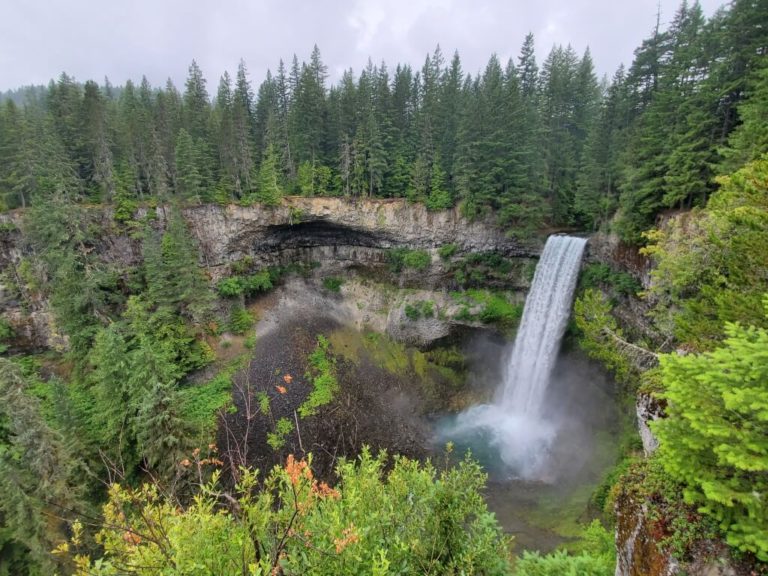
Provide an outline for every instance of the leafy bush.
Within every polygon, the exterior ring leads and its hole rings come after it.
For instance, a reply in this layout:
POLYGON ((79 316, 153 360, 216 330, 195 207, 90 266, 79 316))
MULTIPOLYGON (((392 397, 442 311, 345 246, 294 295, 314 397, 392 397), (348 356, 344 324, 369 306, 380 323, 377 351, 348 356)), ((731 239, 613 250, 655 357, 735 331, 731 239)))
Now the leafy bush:
POLYGON ((705 208, 671 220, 666 226, 645 235, 650 245, 644 250, 655 262, 650 290, 651 301, 656 303, 655 321, 675 335, 676 339, 699 351, 712 349, 723 338, 723 327, 726 322, 741 322, 768 328, 768 322, 762 315, 762 294, 768 290, 768 281, 765 272, 768 268, 768 156, 763 156, 730 176, 719 179, 720 189, 714 193, 705 208))
POLYGON ((426 300, 422 301, 419 301, 413 304, 407 302, 404 308, 404 312, 407 318, 414 321, 422 317, 426 318, 430 318, 434 317, 434 302, 430 300, 426 300))
POLYGON ((14 334, 13 328, 10 322, 4 317, 0 317, 0 341, 6 341, 12 338, 14 334))
POLYGON ((487 324, 496 324, 504 328, 512 328, 518 324, 522 316, 523 307, 509 302, 504 294, 482 290, 474 289, 463 292, 453 293, 453 297, 463 304, 459 312, 455 316, 455 320, 466 321, 480 321, 487 324), (481 306, 480 310, 474 315, 470 310, 470 306, 475 307, 481 306))
POLYGON ((273 284, 272 273, 268 270, 263 270, 248 276, 234 276, 223 279, 217 284, 217 290, 222 297, 229 298, 233 298, 243 296, 252 296, 260 292, 266 292, 273 288, 273 284))
POLYGON ((230 317, 228 325, 231 332, 235 334, 244 334, 253 327, 254 320, 251 314, 245 309, 238 306, 231 311, 230 317))
POLYGON ((318 408, 331 402, 338 389, 338 383, 335 373, 335 360, 329 353, 330 342, 320 334, 317 338, 317 347, 308 358, 310 366, 307 376, 313 386, 313 390, 299 408, 298 412, 301 417, 308 417, 316 414, 318 408))
POLYGON ((613 576, 616 562, 613 533, 605 529, 598 520, 594 520, 584 531, 581 546, 583 550, 573 556, 562 550, 543 556, 536 552, 525 552, 515 563, 514 575, 519 576, 613 576))
POLYGON ((640 291, 641 285, 632 275, 625 272, 615 271, 608 265, 603 263, 586 264, 580 275, 579 280, 580 289, 594 288, 604 286, 610 286, 617 294, 625 296, 631 296, 640 291))
POLYGON ((421 250, 414 250, 406 248, 396 248, 388 251, 388 258, 390 263, 390 267, 393 272, 400 272, 405 268, 417 270, 423 270, 428 268, 431 262, 431 258, 428 252, 421 250))
POLYGON ((181 413, 185 422, 193 427, 202 438, 212 436, 215 430, 218 412, 231 401, 232 389, 232 375, 233 371, 226 369, 204 384, 180 389, 179 394, 181 401, 181 413))
POLYGON ((461 286, 484 286, 493 281, 500 282, 508 280, 509 274, 516 268, 512 261, 495 252, 475 252, 451 263, 450 268, 453 272, 456 283, 461 286))
POLYGON ((244 286, 241 277, 229 277, 221 280, 217 286, 218 293, 223 297, 228 298, 233 298, 242 295, 244 291, 244 286))
POLYGON ((267 443, 274 451, 278 451, 284 447, 287 436, 294 430, 294 423, 288 418, 283 417, 279 419, 276 423, 274 431, 267 434, 267 443))
POLYGON ((438 249, 438 254, 442 260, 447 260, 451 258, 455 254, 457 250, 457 245, 452 243, 450 244, 446 244, 442 246, 438 249))
POLYGON ((327 277, 323 279, 323 284, 324 288, 330 291, 338 294, 343 283, 343 279, 336 277, 327 277))
POLYGON ((253 472, 245 471, 232 498, 239 513, 228 513, 218 498, 222 488, 210 484, 183 510, 176 500, 166 500, 155 487, 147 486, 134 490, 112 485, 104 511, 105 523, 99 535, 104 557, 93 560, 83 555, 78 561, 78 575, 106 575, 121 571, 144 576, 161 573, 252 574, 311 574, 315 576, 410 574, 482 574, 486 576, 510 575, 508 544, 493 514, 489 513, 481 493, 486 477, 477 463, 466 460, 453 469, 438 472, 432 465, 397 457, 388 473, 384 453, 374 458, 366 448, 356 462, 342 460, 336 470, 340 481, 335 488, 315 479, 307 462, 289 456, 284 467, 276 467, 263 482, 253 472), (136 536, 161 533, 162 539, 136 536))

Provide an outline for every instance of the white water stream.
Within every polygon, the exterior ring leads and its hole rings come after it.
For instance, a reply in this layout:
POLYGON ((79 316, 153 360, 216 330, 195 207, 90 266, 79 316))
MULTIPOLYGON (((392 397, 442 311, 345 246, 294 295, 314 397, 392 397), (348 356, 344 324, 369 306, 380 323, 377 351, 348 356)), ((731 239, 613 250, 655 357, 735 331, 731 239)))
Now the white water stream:
POLYGON ((557 433, 557 423, 547 420, 545 403, 548 384, 568 321, 586 239, 564 236, 552 236, 548 239, 536 269, 531 289, 527 297, 521 322, 504 374, 504 379, 498 389, 494 403, 475 406, 459 414, 450 430, 444 430, 442 436, 449 439, 479 436, 497 450, 502 461, 516 476, 526 479, 546 479, 545 467, 550 446, 557 433))

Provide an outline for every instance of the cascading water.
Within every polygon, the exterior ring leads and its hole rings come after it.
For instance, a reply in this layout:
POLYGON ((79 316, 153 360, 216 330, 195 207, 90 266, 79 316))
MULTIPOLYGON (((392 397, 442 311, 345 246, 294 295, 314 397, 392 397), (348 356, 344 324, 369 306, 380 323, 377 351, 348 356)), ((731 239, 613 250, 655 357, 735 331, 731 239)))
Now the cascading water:
POLYGON ((502 407, 506 410, 534 415, 540 415, 548 383, 568 321, 582 256, 586 240, 581 238, 562 236, 550 236, 547 242, 536 270, 531 289, 527 298, 521 322, 507 368, 500 401, 502 407))
POLYGON ((582 256, 586 243, 586 239, 564 236, 550 236, 536 269, 531 289, 526 301, 520 327, 506 367, 504 380, 498 390, 494 404, 474 406, 459 415, 451 428, 442 432, 442 440, 464 438, 475 435, 497 450, 502 461, 516 475, 523 478, 541 478, 548 451, 557 431, 556 425, 546 419, 544 402, 549 381, 568 320, 582 256))

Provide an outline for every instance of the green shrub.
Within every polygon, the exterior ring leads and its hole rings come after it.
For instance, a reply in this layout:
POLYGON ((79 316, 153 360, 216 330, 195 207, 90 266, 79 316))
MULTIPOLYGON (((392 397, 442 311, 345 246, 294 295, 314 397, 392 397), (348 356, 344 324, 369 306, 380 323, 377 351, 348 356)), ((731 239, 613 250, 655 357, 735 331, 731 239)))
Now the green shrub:
POLYGON ((267 434, 267 443, 274 451, 278 451, 284 447, 287 437, 294 430, 294 423, 288 418, 283 417, 279 419, 276 423, 274 431, 267 434))
POLYGON ((308 397, 299 408, 298 412, 300 416, 305 417, 316 414, 318 408, 331 402, 338 390, 338 383, 335 373, 336 368, 335 360, 329 353, 330 342, 320 334, 317 338, 317 348, 308 356, 310 367, 306 376, 312 384, 313 388, 308 397))
POLYGON ((442 246, 438 249, 438 253, 439 257, 443 260, 447 260, 451 258, 456 252, 458 248, 456 244, 450 243, 452 244, 446 244, 442 246))
POLYGON ((231 311, 228 327, 229 325, 229 331, 235 334, 244 334, 253 327, 254 320, 251 314, 243 308, 238 306, 231 311))
POLYGON ((615 271, 608 265, 603 263, 586 264, 580 275, 579 280, 579 285, 580 291, 587 289, 606 286, 612 288, 617 294, 625 296, 631 296, 636 294, 642 288, 640 284, 632 275, 625 272, 615 271))
POLYGON ((223 279, 218 283, 217 288, 219 295, 226 298, 232 298, 240 296, 244 293, 244 285, 242 279, 239 277, 231 277, 223 279))
POLYGON ((339 293, 343 283, 343 279, 336 277, 328 277, 323 279, 323 284, 324 288, 330 291, 335 293, 339 293))
POLYGON ((419 301, 413 304, 407 302, 404 308, 404 312, 407 318, 414 321, 422 317, 426 318, 430 318, 434 317, 434 309, 435 303, 430 300, 425 300, 423 301, 419 301))
POLYGON ((306 462, 289 457, 284 467, 277 467, 265 478, 245 469, 234 496, 239 514, 230 513, 217 497, 222 490, 213 483, 182 509, 176 500, 166 500, 157 489, 147 486, 130 490, 112 485, 104 511, 105 523, 99 537, 101 558, 80 557, 79 566, 84 574, 111 574, 128 571, 139 576, 154 574, 232 574, 234 567, 246 566, 251 574, 271 574, 278 558, 281 573, 335 576, 342 574, 411 574, 504 576, 510 574, 509 543, 481 496, 486 477, 479 465, 467 460, 448 470, 437 471, 434 466, 400 457, 390 461, 384 453, 374 458, 366 448, 358 459, 341 461, 337 467, 338 483, 334 488, 316 480, 306 462), (161 526, 163 538, 125 538, 125 534, 151 534, 161 526))
POLYGON ((7 319, 3 317, 0 317, 0 341, 5 341, 10 339, 13 337, 14 333, 13 327, 7 319))
POLYGON ((387 251, 390 267, 393 272, 401 272, 404 268, 418 270, 423 270, 429 267, 431 262, 431 258, 428 252, 421 250, 414 250, 406 248, 397 248, 387 251))
POLYGON ((263 270, 251 275, 245 276, 234 276, 223 279, 218 283, 217 288, 219 295, 226 298, 233 298, 243 296, 252 296, 260 292, 266 292, 273 288, 273 284, 272 273, 268 270, 263 270))
POLYGON ((231 361, 216 375, 204 384, 179 388, 179 396, 181 400, 181 413, 183 420, 199 432, 202 439, 207 442, 210 437, 215 433, 218 413, 231 402, 233 381, 234 374, 247 365, 247 359, 244 355, 231 361))

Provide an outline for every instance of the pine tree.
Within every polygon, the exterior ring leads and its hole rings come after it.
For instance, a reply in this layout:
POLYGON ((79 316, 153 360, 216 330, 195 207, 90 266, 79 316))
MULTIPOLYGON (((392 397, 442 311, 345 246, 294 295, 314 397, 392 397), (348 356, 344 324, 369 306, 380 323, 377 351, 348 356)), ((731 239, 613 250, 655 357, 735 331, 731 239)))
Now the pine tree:
MULTIPOLYGON (((722 346, 709 353, 684 356, 669 354, 661 358, 662 378, 665 388, 662 396, 667 401, 666 416, 655 423, 654 430, 660 439, 659 457, 664 468, 674 479, 684 484, 685 500, 699 505, 699 510, 713 517, 724 531, 729 544, 745 552, 753 552, 761 561, 768 561, 768 504, 759 496, 768 490, 768 391, 768 330, 727 323, 725 330, 727 337, 722 346)), ((765 300, 766 317, 768 313, 768 295, 765 300)))
POLYGON ((64 565, 49 552, 66 537, 66 523, 83 510, 81 484, 73 475, 75 456, 68 453, 62 437, 44 421, 39 400, 30 391, 27 383, 18 366, 6 359, 0 359, 0 490, 4 496, 0 500, 0 512, 12 538, 26 548, 40 570, 51 573, 63 570, 64 565))
POLYGON ((149 469, 159 472, 159 477, 167 481, 172 480, 182 458, 189 448, 189 427, 182 418, 179 408, 181 404, 177 393, 172 386, 157 381, 147 392, 139 406, 136 418, 136 437, 138 449, 149 469))
POLYGON ((180 198, 197 203, 200 203, 203 192, 203 181, 199 166, 201 161, 199 152, 191 136, 183 127, 179 132, 177 139, 175 155, 176 187, 176 191, 180 198))
POLYGON ((449 192, 446 187, 445 178, 445 173, 442 171, 439 153, 433 160, 429 186, 430 188, 429 195, 425 202, 427 209, 434 211, 445 210, 453 206, 453 200, 449 192))
POLYGON ((113 157, 108 133, 106 104, 98 86, 95 82, 90 81, 85 83, 82 114, 82 125, 81 132, 84 138, 84 179, 98 190, 97 197, 110 200, 115 191, 115 186, 113 170, 113 157))
POLYGON ((183 99, 183 110, 184 126, 193 139, 207 139, 209 135, 210 103, 209 96, 206 87, 206 81, 197 63, 194 59, 189 68, 189 74, 186 81, 183 99))
POLYGON ((273 147, 268 145, 258 173, 258 182, 257 191, 255 197, 257 201, 269 206, 276 206, 280 204, 283 194, 283 192, 280 186, 277 165, 277 158, 273 147))

